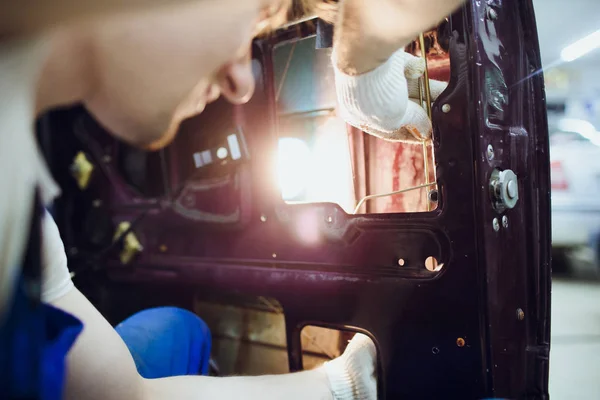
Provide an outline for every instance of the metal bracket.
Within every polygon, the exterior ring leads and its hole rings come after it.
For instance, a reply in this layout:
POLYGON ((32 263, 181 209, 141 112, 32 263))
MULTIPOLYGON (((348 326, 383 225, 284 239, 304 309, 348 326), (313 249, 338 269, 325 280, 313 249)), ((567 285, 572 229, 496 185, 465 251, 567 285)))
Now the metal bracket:
POLYGON ((92 164, 84 153, 80 151, 76 154, 70 167, 71 174, 75 179, 79 188, 82 190, 86 189, 89 184, 92 173, 94 169, 94 165, 92 164))
POLYGON ((496 211, 501 212, 506 211, 504 210, 514 208, 519 198, 518 181, 516 174, 511 170, 509 169, 502 171, 495 169, 491 174, 489 187, 493 205, 496 211))
MULTIPOLYGON (((132 260, 135 255, 143 250, 143 247, 133 232, 128 232, 123 239, 123 248, 120 254, 120 260, 122 264, 128 264, 132 260)), ((117 241, 121 238, 123 234, 129 230, 131 225, 129 222, 125 221, 119 224, 114 235, 113 241, 117 241)))

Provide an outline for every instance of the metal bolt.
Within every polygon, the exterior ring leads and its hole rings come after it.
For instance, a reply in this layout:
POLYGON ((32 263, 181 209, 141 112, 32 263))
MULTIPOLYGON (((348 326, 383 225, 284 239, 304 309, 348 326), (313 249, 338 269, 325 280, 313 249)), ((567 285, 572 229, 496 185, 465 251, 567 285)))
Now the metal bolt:
POLYGON ((459 337, 456 342, 457 346, 462 348, 463 347, 465 346, 465 342, 466 343, 464 338, 460 337, 459 337))
POLYGON ((267 216, 263 214, 260 217, 260 221, 262 222, 266 222, 267 220, 267 216))
POLYGON ((506 215, 505 214, 502 218, 502 224, 504 228, 508 228, 509 224, 509 223, 508 219, 506 215))
POLYGON ((487 11, 487 15, 490 20, 496 20, 498 16, 498 14, 496 10, 490 7, 487 11))
POLYGON ((438 190, 434 189, 430 191, 429 191, 428 195, 429 201, 433 202, 437 202, 438 201, 438 197, 439 195, 438 190))
POLYGON ((333 221, 333 217, 331 216, 327 216, 326 218, 326 222, 328 223, 332 223, 333 221))
POLYGON ((447 113, 451 111, 451 107, 450 104, 447 103, 442 105, 442 111, 445 113, 447 113))
POLYGON ((494 152, 493 146, 490 143, 487 148, 487 158, 489 161, 493 160, 495 155, 494 152))
POLYGON ((433 347, 432 349, 432 353, 435 355, 439 354, 440 350, 438 347, 433 347))
POLYGON ((513 199, 517 196, 518 191, 517 190, 517 185, 515 181, 514 180, 510 180, 507 184, 507 193, 510 198, 513 199))
POLYGON ((489 186, 494 208, 499 212, 502 212, 507 209, 511 209, 515 207, 519 198, 518 179, 515 173, 510 169, 502 171, 495 169, 490 176, 490 184, 489 186))
POLYGON ((493 227, 494 231, 498 232, 500 228, 500 227, 499 223, 498 218, 494 218, 493 221, 493 227))
POLYGON ((524 311, 520 308, 518 308, 517 311, 517 319, 520 321, 524 320, 525 316, 524 311))
POLYGON ((94 208, 98 208, 102 205, 102 201, 99 199, 95 199, 94 201, 93 199, 92 205, 94 208))

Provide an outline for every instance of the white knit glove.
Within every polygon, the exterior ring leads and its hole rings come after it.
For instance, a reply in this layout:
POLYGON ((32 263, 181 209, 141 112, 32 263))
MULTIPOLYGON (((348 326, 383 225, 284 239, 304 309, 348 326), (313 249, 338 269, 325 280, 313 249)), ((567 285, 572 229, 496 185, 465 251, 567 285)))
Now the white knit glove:
MULTIPOLYGON (((335 74, 336 88, 340 115, 350 124, 368 133, 386 140, 406 142, 419 142, 431 137, 432 126, 425 110, 419 104, 418 78, 423 75, 425 67, 423 59, 407 53, 402 49, 398 50, 384 63, 373 70, 363 74, 354 76, 345 74, 337 68, 336 53, 334 48, 332 59, 335 74)), ((430 80, 431 97, 433 102, 447 86, 445 82, 430 80)))
POLYGON ((356 334, 340 357, 326 363, 322 367, 325 371, 328 377, 334 400, 377 400, 376 362, 376 349, 372 340, 364 334, 356 334))

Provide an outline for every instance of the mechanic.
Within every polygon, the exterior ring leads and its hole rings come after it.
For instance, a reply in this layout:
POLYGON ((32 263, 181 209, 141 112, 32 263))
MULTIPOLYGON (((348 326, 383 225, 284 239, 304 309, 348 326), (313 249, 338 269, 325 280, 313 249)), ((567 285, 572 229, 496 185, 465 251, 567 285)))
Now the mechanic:
MULTIPOLYGON (((134 0, 126 1, 56 0, 52 2, 32 0, 17 2, 3 2, 0 6, 0 185, 3 195, 0 201, 0 359, 0 388, 3 398, 85 399, 150 398, 203 398, 376 399, 375 346, 365 335, 356 335, 342 356, 314 370, 279 376, 217 378, 191 375, 205 373, 211 340, 207 328, 195 315, 178 309, 164 308, 142 311, 114 329, 71 282, 58 229, 44 208, 59 192, 40 154, 32 128, 34 117, 51 108, 82 102, 100 123, 122 140, 150 149, 158 149, 171 141, 181 120, 201 112, 207 104, 222 95, 232 103, 243 103, 251 97, 255 85, 250 66, 250 42, 255 34, 270 25, 276 25, 286 13, 290 0, 208 0, 188 1, 134 0)), ((352 80, 374 74, 384 79, 389 73, 400 80, 399 87, 408 86, 395 71, 395 52, 418 33, 452 10, 446 1, 403 1, 381 0, 376 11, 364 1, 345 0, 340 6, 340 29, 336 35, 336 66, 352 80)), ((356 117, 361 112, 372 119, 373 115, 361 102, 355 110, 342 103, 356 117)), ((406 124, 402 103, 392 110, 406 124)), ((347 98, 362 99, 361 95, 347 98)))

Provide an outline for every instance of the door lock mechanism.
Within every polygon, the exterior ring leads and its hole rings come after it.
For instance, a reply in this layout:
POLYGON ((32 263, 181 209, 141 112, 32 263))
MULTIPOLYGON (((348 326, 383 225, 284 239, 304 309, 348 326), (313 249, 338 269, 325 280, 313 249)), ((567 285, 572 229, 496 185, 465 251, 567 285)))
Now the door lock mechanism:
POLYGON ((505 210, 514 208, 517 202, 519 197, 518 180, 516 175, 513 171, 509 169, 502 171, 495 169, 491 174, 489 186, 493 205, 497 212, 502 212, 505 210))

